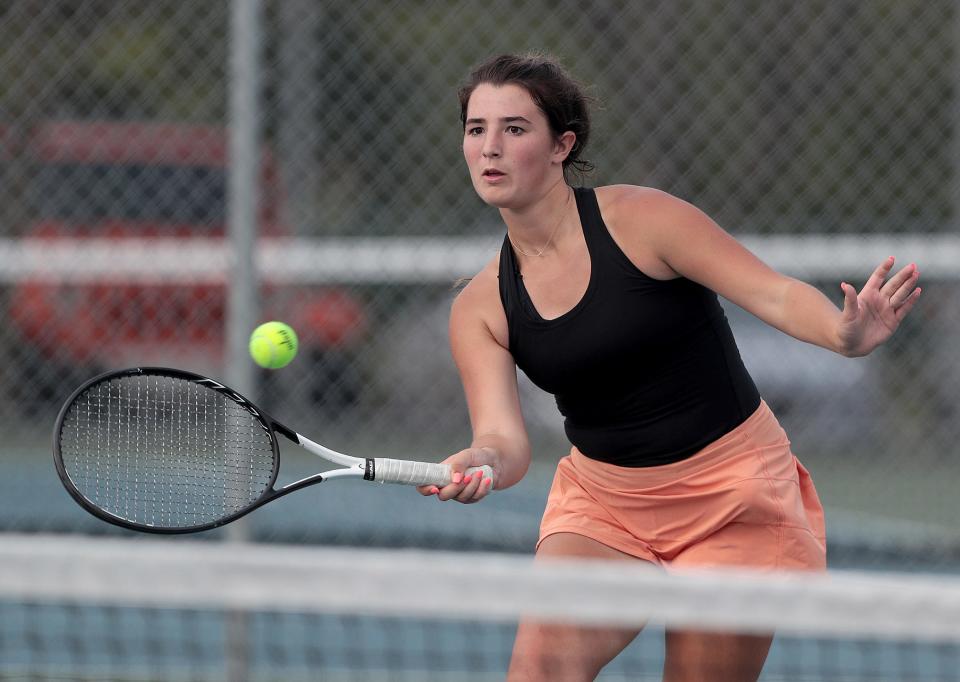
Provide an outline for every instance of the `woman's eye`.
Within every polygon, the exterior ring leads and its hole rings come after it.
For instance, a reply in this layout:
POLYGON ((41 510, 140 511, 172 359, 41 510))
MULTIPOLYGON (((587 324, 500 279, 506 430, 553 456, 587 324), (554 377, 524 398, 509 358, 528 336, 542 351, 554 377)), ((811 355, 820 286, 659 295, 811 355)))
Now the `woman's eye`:
POLYGON ((478 127, 472 127, 474 128, 469 128, 467 131, 467 135, 471 136, 475 136, 480 134, 482 132, 482 128, 478 127))
POLYGON ((521 134, 525 131, 523 129, 517 126, 509 126, 506 131, 510 133, 510 134, 517 135, 521 134))

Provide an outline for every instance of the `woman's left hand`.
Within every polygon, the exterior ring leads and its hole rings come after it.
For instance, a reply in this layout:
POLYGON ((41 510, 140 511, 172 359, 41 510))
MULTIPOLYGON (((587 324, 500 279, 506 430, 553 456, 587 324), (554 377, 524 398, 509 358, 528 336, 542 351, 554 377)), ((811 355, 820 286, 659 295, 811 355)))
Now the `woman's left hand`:
POLYGON ((844 301, 839 330, 840 349, 843 354, 850 357, 864 356, 886 341, 896 330, 919 298, 921 290, 918 286, 919 271, 914 263, 904 267, 888 280, 888 276, 894 264, 895 257, 891 256, 878 266, 859 293, 849 283, 842 283, 841 288, 844 293, 844 301))

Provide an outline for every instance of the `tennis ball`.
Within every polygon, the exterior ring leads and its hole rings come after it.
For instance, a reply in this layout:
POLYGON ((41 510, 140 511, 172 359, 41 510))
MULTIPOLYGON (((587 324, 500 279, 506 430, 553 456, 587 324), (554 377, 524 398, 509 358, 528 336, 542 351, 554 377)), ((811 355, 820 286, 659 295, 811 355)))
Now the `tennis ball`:
POLYGON ((249 343, 249 352, 254 361, 262 367, 270 369, 278 369, 286 366, 294 359, 298 350, 298 339, 294 330, 287 324, 277 321, 271 321, 260 325, 252 333, 249 343))

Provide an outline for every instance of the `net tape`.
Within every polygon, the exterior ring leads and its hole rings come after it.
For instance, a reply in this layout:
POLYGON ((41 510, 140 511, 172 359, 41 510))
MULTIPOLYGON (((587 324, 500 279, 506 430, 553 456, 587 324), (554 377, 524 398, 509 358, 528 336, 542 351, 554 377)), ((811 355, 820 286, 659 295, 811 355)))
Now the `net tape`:
POLYGON ((960 642, 960 577, 843 571, 818 574, 704 570, 664 572, 651 566, 632 563, 560 560, 538 563, 528 556, 401 550, 377 550, 221 543, 160 539, 97 539, 78 536, 5 535, 0 543, 0 599, 42 603, 48 602, 168 608, 211 608, 465 618, 488 621, 515 621, 522 617, 548 621, 625 626, 654 621, 666 626, 850 638, 897 639, 960 642), (485 599, 463 602, 464 589, 484 585, 485 599))

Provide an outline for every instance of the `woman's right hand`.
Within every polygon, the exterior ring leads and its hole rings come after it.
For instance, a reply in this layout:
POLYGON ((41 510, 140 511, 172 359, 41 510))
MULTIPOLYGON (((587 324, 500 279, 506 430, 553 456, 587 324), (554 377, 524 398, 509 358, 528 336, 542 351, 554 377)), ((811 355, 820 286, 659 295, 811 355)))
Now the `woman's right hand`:
POLYGON ((459 451, 442 462, 451 466, 453 482, 445 486, 420 486, 416 489, 424 496, 436 495, 441 501, 454 500, 466 504, 474 503, 483 499, 495 486, 499 471, 499 459, 495 450, 489 447, 472 447, 459 451), (479 467, 487 464, 493 470, 493 478, 484 476, 481 472, 465 473, 470 467, 479 467))

